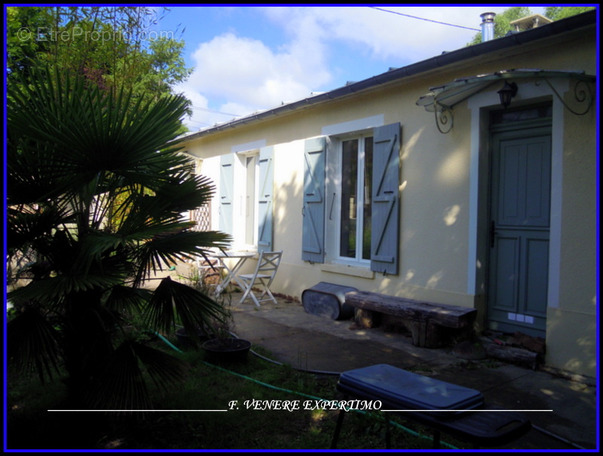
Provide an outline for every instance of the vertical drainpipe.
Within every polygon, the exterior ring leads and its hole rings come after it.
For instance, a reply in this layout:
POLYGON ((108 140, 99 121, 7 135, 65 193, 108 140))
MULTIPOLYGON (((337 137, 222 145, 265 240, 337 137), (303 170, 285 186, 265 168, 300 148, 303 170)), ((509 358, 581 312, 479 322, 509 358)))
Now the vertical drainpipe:
POLYGON ((480 15, 482 19, 481 27, 482 33, 482 42, 489 41, 494 39, 494 18, 497 14, 492 12, 487 12, 480 15))

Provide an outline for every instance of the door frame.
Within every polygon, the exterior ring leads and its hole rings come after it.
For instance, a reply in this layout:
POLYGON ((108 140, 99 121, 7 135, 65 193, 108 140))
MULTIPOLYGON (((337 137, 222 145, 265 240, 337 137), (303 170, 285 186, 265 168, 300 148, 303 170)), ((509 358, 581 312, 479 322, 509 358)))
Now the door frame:
MULTIPOLYGON (((486 320, 486 269, 489 259, 489 241, 488 237, 490 222, 488 205, 489 201, 489 160, 491 113, 501 109, 498 93, 494 90, 485 90, 469 98, 467 104, 470 114, 469 128, 470 150, 469 177, 469 219, 468 236, 469 240, 467 266, 467 294, 473 297, 474 306, 478 311, 477 323, 480 329, 484 329, 486 320)), ((520 96, 513 100, 513 106, 532 106, 547 103, 552 105, 552 129, 551 210, 549 249, 549 271, 548 314, 560 308, 561 274, 561 241, 563 198, 563 176, 565 117, 566 112, 563 104, 547 84, 534 84, 532 80, 517 81, 520 96)), ((563 96, 569 89, 569 80, 560 78, 550 81, 555 91, 563 96)))

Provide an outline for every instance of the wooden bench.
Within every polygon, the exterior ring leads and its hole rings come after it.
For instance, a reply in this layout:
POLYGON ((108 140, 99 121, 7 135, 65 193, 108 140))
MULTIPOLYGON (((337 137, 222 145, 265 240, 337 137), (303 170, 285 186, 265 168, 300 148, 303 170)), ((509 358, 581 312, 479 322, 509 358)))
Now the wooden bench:
POLYGON ((451 305, 437 304, 419 301, 401 297, 397 297, 376 293, 360 291, 346 292, 345 303, 355 308, 355 319, 357 324, 362 327, 370 327, 379 325, 374 313, 391 315, 395 317, 411 332, 413 345, 432 348, 444 345, 449 337, 455 337, 460 340, 469 338, 473 332, 473 326, 477 313, 477 309, 451 305))

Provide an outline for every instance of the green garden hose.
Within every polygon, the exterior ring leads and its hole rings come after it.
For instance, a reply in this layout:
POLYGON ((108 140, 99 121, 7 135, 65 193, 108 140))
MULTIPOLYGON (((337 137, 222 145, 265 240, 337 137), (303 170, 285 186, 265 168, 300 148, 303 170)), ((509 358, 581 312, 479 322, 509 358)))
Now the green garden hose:
MULTIPOLYGON (((201 361, 205 364, 222 371, 231 374, 273 390, 300 396, 315 400, 326 401, 325 399, 299 392, 279 387, 266 383, 245 375, 241 374, 205 361, 201 361)), ((425 439, 429 439, 431 438, 403 426, 398 423, 388 420, 388 423, 415 437, 425 439)), ((178 353, 182 353, 184 352, 174 345, 162 335, 156 332, 155 334, 167 345, 178 353)), ((339 373, 307 370, 301 369, 296 369, 300 371, 314 374, 339 375, 339 373)), ((275 364, 281 365, 283 364, 258 354, 251 349, 252 354, 275 364)), ((442 441, 441 444, 452 449, 458 449, 457 447, 442 441)), ((361 414, 365 414, 368 412, 361 410, 350 410, 361 414)))

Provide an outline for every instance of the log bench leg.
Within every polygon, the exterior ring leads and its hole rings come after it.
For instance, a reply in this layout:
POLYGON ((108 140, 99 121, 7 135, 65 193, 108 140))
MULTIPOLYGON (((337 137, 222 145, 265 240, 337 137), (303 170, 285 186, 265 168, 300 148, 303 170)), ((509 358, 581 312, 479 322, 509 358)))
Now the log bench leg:
POLYGON ((427 319, 418 319, 414 320, 407 320, 404 322, 407 329, 411 332, 413 345, 418 347, 433 348, 444 346, 448 342, 445 330, 440 326, 433 323, 427 319))
POLYGON ((373 328, 379 326, 380 322, 380 313, 360 308, 355 308, 354 315, 355 322, 359 327, 364 328, 373 328))
POLYGON ((360 308, 355 308, 354 315, 355 322, 358 327, 368 329, 374 328, 382 325, 387 321, 391 325, 403 326, 411 335, 413 345, 418 347, 431 348, 438 348, 449 344, 453 333, 457 340, 465 340, 469 339, 472 332, 472 328, 463 328, 455 329, 452 334, 450 328, 446 328, 434 323, 427 318, 407 319, 396 317, 393 319, 387 315, 383 315, 379 312, 360 308))
POLYGON ((406 320, 405 325, 411 333, 413 345, 419 347, 427 347, 427 328, 428 322, 425 320, 418 320, 406 320))

